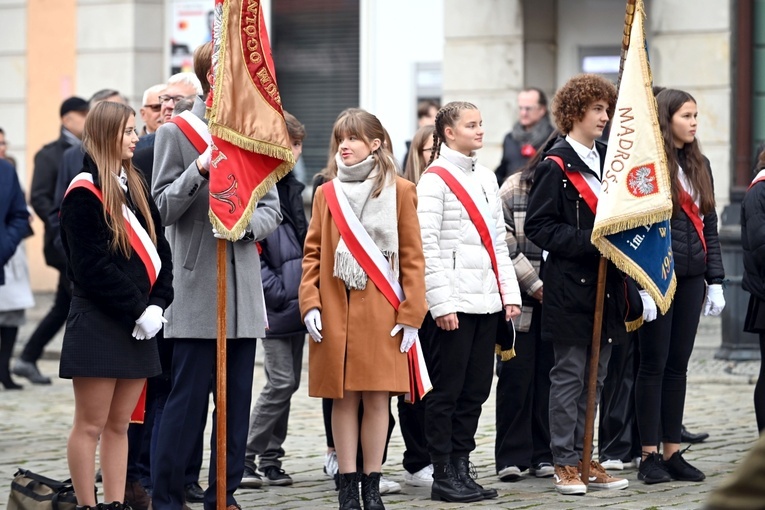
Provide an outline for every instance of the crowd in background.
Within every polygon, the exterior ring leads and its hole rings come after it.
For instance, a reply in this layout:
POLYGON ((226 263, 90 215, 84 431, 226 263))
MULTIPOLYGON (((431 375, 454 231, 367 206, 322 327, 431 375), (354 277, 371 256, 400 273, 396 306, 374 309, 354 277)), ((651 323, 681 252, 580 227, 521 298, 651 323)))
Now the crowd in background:
MULTIPOLYGON (((629 483, 614 473, 632 465, 643 483, 704 480, 705 475, 685 459, 679 444, 703 441, 708 435, 689 432, 682 425, 688 364, 700 315, 719 315, 724 307, 722 266, 711 169, 696 139, 698 104, 686 91, 656 88, 656 101, 673 190, 672 246, 678 283, 673 305, 661 315, 649 294, 609 262, 597 391, 601 407, 598 459, 582 459, 587 381, 599 253, 589 240, 596 206, 583 197, 600 189, 606 148, 603 137, 616 103, 616 87, 600 76, 578 74, 560 88, 550 103, 540 88, 527 88, 518 94, 518 121, 504 139, 502 161, 494 172, 480 164, 475 152, 484 145, 480 108, 468 102, 424 102, 418 106, 418 127, 401 162, 392 154, 390 136, 375 114, 353 107, 339 113, 329 142, 327 164, 313 179, 311 219, 304 213, 304 185, 289 173, 260 200, 248 227, 228 247, 228 382, 226 506, 234 510, 236 490, 294 483, 283 467, 291 397, 300 387, 306 333, 309 339, 309 395, 321 398, 326 436, 324 473, 336 483, 340 509, 384 509, 382 495, 400 491, 386 450, 397 419, 405 443, 403 480, 408 485, 430 487, 432 499, 465 503, 498 497, 496 489, 480 485, 470 462, 482 406, 497 374, 495 464, 498 480, 513 483, 527 475, 551 479, 558 493, 581 495, 592 489, 621 490, 629 483), (409 350, 422 351, 433 391, 409 404, 409 350), (266 384, 253 403, 252 385, 257 338, 265 353, 266 384), (356 250, 356 236, 387 278, 377 279, 356 250), (625 323, 640 318, 646 324, 629 334, 625 323), (583 462, 590 462, 588 483, 581 480, 583 462)), ((195 145, 189 132, 207 134, 204 100, 210 89, 211 45, 195 50, 195 73, 180 73, 146 90, 137 116, 117 90, 104 89, 87 100, 73 96, 60 104, 61 136, 35 153, 29 204, 43 224, 45 262, 60 272, 54 303, 11 365, 18 331, 34 302, 22 239, 32 235, 29 210, 0 128, 0 326, 0 382, 6 390, 21 389, 11 374, 41 385, 52 381, 36 367, 46 345, 66 325, 59 377, 73 379, 76 411, 67 456, 80 507, 97 508, 91 481, 101 479, 109 508, 183 509, 189 501, 215 508, 217 445, 213 438, 206 491, 200 485, 204 429, 216 366, 215 249, 220 236, 207 220, 211 147, 195 145), (140 244, 127 234, 125 224, 140 232, 153 264, 138 255, 140 244), (128 422, 140 394, 146 405, 141 424, 128 422), (99 472, 95 469, 95 448, 101 448, 99 472)), ((763 184, 762 155, 742 213, 745 260, 744 288, 751 293, 745 328, 758 334, 765 353, 763 184)), ((284 111, 293 156, 299 160, 306 131, 298 119, 284 111)), ((765 428, 765 385, 759 382, 754 396, 758 427, 765 428)))

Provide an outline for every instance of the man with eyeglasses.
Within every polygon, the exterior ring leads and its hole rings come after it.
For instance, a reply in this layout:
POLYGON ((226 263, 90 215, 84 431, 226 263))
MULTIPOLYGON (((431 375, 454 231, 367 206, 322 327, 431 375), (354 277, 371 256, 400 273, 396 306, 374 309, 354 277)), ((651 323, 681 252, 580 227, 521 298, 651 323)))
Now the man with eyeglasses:
POLYGON ((158 98, 161 108, 162 122, 165 123, 170 121, 175 103, 185 98, 193 98, 202 94, 202 87, 196 75, 192 72, 186 72, 182 73, 178 73, 170 77, 165 88, 158 98))
POLYGON ((520 170, 535 154, 548 138, 554 129, 550 121, 547 106, 547 98, 543 91, 535 87, 530 87, 519 92, 517 100, 519 113, 518 119, 513 128, 505 137, 503 144, 503 154, 501 162, 496 171, 497 180, 500 187, 508 176, 520 170))
POLYGON ((141 135, 151 134, 155 132, 161 124, 163 120, 161 113, 161 104, 159 101, 159 95, 166 89, 166 84, 157 84, 145 90, 143 97, 142 106, 140 110, 140 115, 144 125, 141 135))

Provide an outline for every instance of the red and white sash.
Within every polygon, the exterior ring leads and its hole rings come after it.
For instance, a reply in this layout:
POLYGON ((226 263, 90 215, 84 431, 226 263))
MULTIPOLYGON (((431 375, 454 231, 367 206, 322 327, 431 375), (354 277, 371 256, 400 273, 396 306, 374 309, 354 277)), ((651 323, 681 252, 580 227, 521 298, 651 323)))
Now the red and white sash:
POLYGON ((759 182, 764 181, 765 181, 765 169, 763 169, 757 174, 747 189, 747 191, 753 187, 753 186, 759 182))
POLYGON ((203 153, 212 142, 211 136, 209 133, 208 126, 200 119, 190 111, 185 111, 171 118, 170 122, 178 126, 181 131, 200 154, 203 153))
POLYGON ((700 211, 699 204, 692 198, 692 188, 681 168, 678 177, 680 185, 680 190, 679 195, 681 207, 688 217, 697 233, 699 237, 705 252, 707 251, 707 247, 703 230, 704 229, 703 216, 700 211))
POLYGON ((502 288, 500 279, 498 263, 496 258, 495 235, 496 229, 492 221, 490 210, 487 202, 474 200, 467 188, 474 188, 474 194, 478 193, 473 184, 468 181, 460 171, 454 171, 445 167, 432 166, 427 169, 425 173, 433 173, 441 178, 458 199, 467 212, 470 219, 474 225, 489 256, 501 297, 502 295, 502 288))
MULTIPOLYGON (((405 297, 403 290, 399 282, 395 277, 389 263, 354 213, 337 179, 333 179, 322 186, 331 216, 350 252, 375 285, 397 311, 405 297)), ((410 391, 405 395, 406 402, 413 402, 427 394, 432 388, 431 382, 424 358, 419 338, 407 353, 409 369, 409 383, 410 391)))
MULTIPOLYGON (((122 212, 131 246, 144 264, 151 288, 157 280, 161 267, 161 261, 155 245, 153 243, 148 233, 140 223, 138 219, 128 207, 122 204, 122 212)), ((101 190, 94 185, 92 174, 84 172, 74 177, 66 191, 65 196, 72 190, 76 188, 84 188, 89 190, 98 197, 103 204, 103 196, 101 190)))
MULTIPOLYGON (((161 261, 155 245, 153 244, 149 235, 129 208, 123 204, 122 212, 131 247, 143 262, 152 289, 161 269, 161 261)), ((92 174, 83 172, 74 177, 65 193, 65 197, 72 190, 76 188, 85 188, 92 192, 103 204, 103 196, 101 190, 94 185, 92 174)), ((145 383, 136 405, 131 415, 131 423, 144 423, 146 394, 147 388, 145 383)))
POLYGON ((568 171, 564 166, 562 158, 558 156, 548 156, 544 159, 549 159, 556 162, 560 168, 564 172, 581 196, 594 215, 597 209, 598 199, 602 185, 596 176, 588 172, 568 171))

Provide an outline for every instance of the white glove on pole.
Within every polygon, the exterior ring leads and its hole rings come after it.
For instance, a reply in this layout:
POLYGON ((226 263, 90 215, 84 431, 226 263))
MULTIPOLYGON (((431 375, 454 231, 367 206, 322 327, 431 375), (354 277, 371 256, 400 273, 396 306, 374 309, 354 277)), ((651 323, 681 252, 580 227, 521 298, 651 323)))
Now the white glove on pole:
POLYGON ((136 324, 140 331, 135 337, 140 340, 153 338, 157 335, 167 321, 163 316, 163 309, 156 305, 149 305, 136 322, 136 324), (143 338, 140 338, 141 334, 143 334, 143 338))
POLYGON ((209 171, 210 166, 211 162, 211 153, 212 147, 208 146, 206 150, 198 157, 199 164, 204 170, 209 171))
POLYGON ((400 351, 404 353, 408 352, 415 342, 418 336, 418 329, 407 325, 397 324, 392 330, 390 334, 392 337, 397 335, 397 333, 403 329, 403 338, 400 347, 400 351))
POLYGON ((315 342, 320 343, 323 338, 320 332, 322 328, 321 314, 318 308, 313 308, 306 313, 304 322, 309 334, 315 342))
MULTIPOLYGON (((227 239, 223 234, 219 233, 215 227, 213 227, 212 230, 213 234, 215 238, 220 239, 227 240, 227 239)), ((237 241, 242 239, 245 235, 247 230, 243 230, 240 235, 237 239, 237 241)))
POLYGON ((726 305, 721 284, 713 284, 708 286, 707 291, 704 308, 704 315, 718 316, 723 310, 726 305))
POLYGON ((657 308, 654 300, 646 290, 641 290, 639 291, 643 306, 643 318, 645 322, 651 322, 657 318, 657 308))

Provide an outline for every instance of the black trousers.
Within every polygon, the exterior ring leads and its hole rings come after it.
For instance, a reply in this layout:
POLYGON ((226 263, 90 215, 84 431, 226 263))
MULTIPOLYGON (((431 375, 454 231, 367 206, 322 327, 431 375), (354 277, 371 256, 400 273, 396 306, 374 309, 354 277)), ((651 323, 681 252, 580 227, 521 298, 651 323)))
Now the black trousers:
MULTIPOLYGON (((430 455, 428 451, 425 432, 426 394, 425 399, 419 399, 413 403, 406 403, 404 396, 398 396, 398 412, 400 429, 405 445, 405 450, 403 456, 403 466, 406 471, 413 474, 431 464, 430 455)), ((427 314, 419 331, 419 335, 424 357, 429 351, 429 346, 438 329, 430 314, 427 314)))
POLYGON ((39 360, 45 347, 62 327, 66 322, 69 312, 72 296, 71 283, 66 277, 65 273, 60 273, 58 284, 52 307, 46 315, 40 322, 37 327, 28 340, 20 356, 23 361, 35 363, 39 360))
MULTIPOLYGON (((166 403, 158 432, 157 446, 152 464, 152 479, 153 483, 152 504, 154 510, 180 510, 183 506, 185 471, 192 459, 199 438, 199 425, 206 414, 211 379, 215 381, 216 367, 216 341, 211 339, 174 339, 172 370, 172 388, 166 403)), ((226 506, 236 504, 234 493, 241 481, 244 469, 246 443, 249 425, 256 343, 254 339, 229 339, 227 355, 227 420, 226 485, 227 489, 226 506)), ((217 415, 214 410, 208 487, 205 493, 204 510, 215 510, 217 443, 216 439, 217 415)))
POLYGON ((607 374, 601 394, 599 420, 598 447, 600 461, 611 460, 620 460, 628 462, 641 455, 641 446, 635 412, 634 396, 637 372, 639 364, 638 333, 632 332, 627 343, 613 346, 607 374))
POLYGON ((759 332, 759 341, 761 357, 761 361, 759 375, 755 388, 754 395, 754 402, 756 418, 758 429, 761 435, 765 433, 765 332, 759 332))
POLYGON ((541 462, 553 463, 550 448, 549 409, 550 379, 549 374, 554 362, 553 343, 541 341, 541 306, 535 306, 529 332, 516 332, 516 357, 508 361, 497 361, 496 417, 495 463, 497 472, 508 466, 516 466, 522 471, 541 462))
POLYGON ((635 392, 635 401, 640 438, 643 445, 658 445, 660 426, 663 431, 662 442, 680 443, 682 422, 686 394, 687 368, 696 336, 705 290, 704 275, 689 277, 678 277, 674 300, 667 313, 644 325, 638 331, 639 339, 640 361, 635 392))
POLYGON ((459 329, 451 331, 438 329, 425 356, 434 389, 426 397, 425 428, 430 455, 433 462, 443 462, 454 456, 468 456, 475 448, 475 437, 482 406, 490 394, 493 374, 494 350, 499 312, 492 314, 474 314, 458 313, 459 329))

